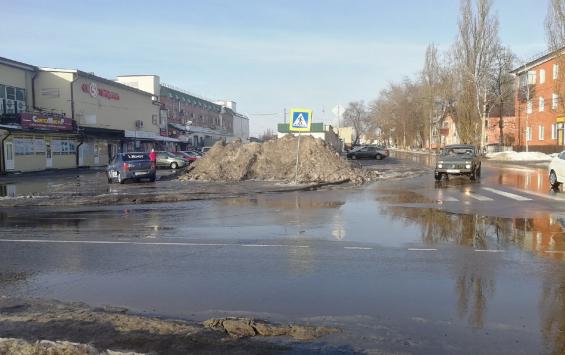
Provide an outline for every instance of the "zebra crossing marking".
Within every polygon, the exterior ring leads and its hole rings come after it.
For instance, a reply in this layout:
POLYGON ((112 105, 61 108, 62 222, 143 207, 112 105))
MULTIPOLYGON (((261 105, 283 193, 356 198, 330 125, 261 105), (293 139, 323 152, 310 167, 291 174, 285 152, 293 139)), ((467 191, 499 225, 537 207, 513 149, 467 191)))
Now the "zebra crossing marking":
POLYGON ((508 192, 503 191, 488 187, 483 187, 482 189, 486 191, 488 191, 498 195, 502 196, 519 201, 531 201, 532 199, 522 196, 508 192))

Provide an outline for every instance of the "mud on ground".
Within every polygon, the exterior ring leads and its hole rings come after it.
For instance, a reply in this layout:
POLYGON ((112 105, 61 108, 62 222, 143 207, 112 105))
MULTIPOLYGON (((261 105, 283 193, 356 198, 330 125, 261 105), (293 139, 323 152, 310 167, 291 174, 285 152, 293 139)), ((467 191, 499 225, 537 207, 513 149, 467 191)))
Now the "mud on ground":
POLYGON ((155 354, 207 354, 211 353, 254 354, 276 353, 290 350, 290 345, 283 345, 252 338, 258 336, 288 336, 298 340, 310 340, 339 331, 333 328, 296 325, 275 325, 247 318, 234 318, 212 319, 200 324, 195 324, 180 320, 173 320, 129 314, 127 309, 112 307, 93 308, 81 303, 63 303, 54 301, 13 299, 2 297, 0 301, 0 354, 111 354, 132 353, 155 354))

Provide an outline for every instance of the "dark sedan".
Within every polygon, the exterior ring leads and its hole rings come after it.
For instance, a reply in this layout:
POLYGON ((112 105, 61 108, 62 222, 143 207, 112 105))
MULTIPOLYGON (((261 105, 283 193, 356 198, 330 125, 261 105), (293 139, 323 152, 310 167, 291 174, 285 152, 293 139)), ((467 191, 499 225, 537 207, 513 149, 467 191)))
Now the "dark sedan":
POLYGON ((107 178, 109 183, 116 182, 121 184, 128 180, 133 180, 138 181, 141 179, 149 179, 149 181, 154 182, 156 178, 156 167, 155 162, 152 162, 148 153, 139 153, 133 152, 131 153, 120 153, 115 156, 107 167, 107 178))
POLYGON ((377 146, 359 146, 349 151, 346 155, 348 159, 364 159, 362 158, 370 159, 374 159, 381 160, 389 156, 389 151, 385 148, 377 146))

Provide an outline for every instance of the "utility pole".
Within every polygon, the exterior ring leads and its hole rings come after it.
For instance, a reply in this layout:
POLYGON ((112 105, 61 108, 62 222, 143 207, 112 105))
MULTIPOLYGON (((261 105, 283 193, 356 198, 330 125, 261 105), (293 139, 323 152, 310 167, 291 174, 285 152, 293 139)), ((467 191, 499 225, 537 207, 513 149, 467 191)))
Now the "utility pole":
POLYGON ((480 145, 480 149, 481 153, 483 152, 485 140, 485 132, 487 103, 487 91, 486 84, 484 90, 483 105, 483 109, 481 115, 481 130, 480 145))
POLYGON ((433 101, 432 99, 432 103, 429 116, 430 122, 429 141, 429 149, 430 155, 432 152, 432 138, 433 132, 432 128, 433 124, 433 101))
POLYGON ((526 132, 525 137, 525 144, 526 152, 530 151, 529 150, 528 137, 528 130, 531 135, 531 129, 529 129, 529 109, 528 105, 530 104, 530 87, 529 80, 530 74, 528 70, 527 75, 526 85, 527 87, 527 96, 526 107, 525 128, 526 132))
POLYGON ((286 108, 284 108, 283 119, 284 124, 288 123, 286 121, 286 108))

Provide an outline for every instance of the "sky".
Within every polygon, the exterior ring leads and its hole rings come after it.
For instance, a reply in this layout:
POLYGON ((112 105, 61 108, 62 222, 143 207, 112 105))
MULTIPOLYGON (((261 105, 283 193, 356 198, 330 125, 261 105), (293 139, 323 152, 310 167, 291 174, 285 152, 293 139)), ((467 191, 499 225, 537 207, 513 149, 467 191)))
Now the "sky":
MULTIPOLYGON (((237 101, 237 111, 249 115, 251 135, 257 136, 269 129, 276 131, 276 124, 283 121, 283 111, 296 107, 313 108, 313 122, 336 123, 331 108, 357 100, 372 101, 390 82, 399 82, 405 77, 414 78, 423 65, 425 49, 429 43, 435 43, 442 51, 448 49, 456 38, 459 0, 188 0, 132 1, 128 0, 66 1, 19 0, 3 4, 0 32, 4 40, 0 56, 38 66, 85 70, 113 80, 117 75, 158 74, 162 81, 207 98, 237 101)), ((548 0, 494 0, 494 12, 499 18, 499 35, 503 44, 510 47, 521 59, 527 59, 543 51, 545 47, 544 21, 548 0)))

